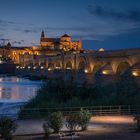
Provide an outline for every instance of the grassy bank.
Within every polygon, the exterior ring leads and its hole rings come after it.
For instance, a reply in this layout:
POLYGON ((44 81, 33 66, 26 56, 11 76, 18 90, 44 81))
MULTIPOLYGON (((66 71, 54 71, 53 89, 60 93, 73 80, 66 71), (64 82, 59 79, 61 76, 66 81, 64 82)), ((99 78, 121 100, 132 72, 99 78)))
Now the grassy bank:
POLYGON ((54 108, 73 107, 77 107, 105 105, 139 105, 140 103, 140 92, 139 88, 134 81, 135 80, 131 77, 128 79, 121 77, 119 77, 121 78, 117 81, 111 84, 104 86, 100 84, 88 85, 90 84, 84 83, 83 85, 79 86, 73 81, 66 82, 61 79, 53 80, 48 81, 50 82, 46 82, 38 89, 36 97, 35 97, 27 104, 24 107, 20 114, 24 114, 24 109, 35 108, 39 108, 37 109, 44 108, 54 108))

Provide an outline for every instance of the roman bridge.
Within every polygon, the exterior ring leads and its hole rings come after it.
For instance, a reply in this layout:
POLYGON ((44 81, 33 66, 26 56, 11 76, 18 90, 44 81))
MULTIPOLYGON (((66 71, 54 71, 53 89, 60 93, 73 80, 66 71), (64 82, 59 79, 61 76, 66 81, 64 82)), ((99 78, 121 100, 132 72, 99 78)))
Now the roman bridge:
MULTIPOLYGON (((81 72, 90 73, 95 73, 101 70, 102 68, 102 73, 105 74, 122 74, 127 70, 131 68, 135 70, 137 71, 135 72, 139 72, 137 68, 135 69, 133 68, 138 67, 138 66, 140 62, 140 49, 127 49, 129 50, 112 51, 96 52, 88 53, 84 53, 67 55, 63 55, 52 57, 46 58, 46 66, 50 71, 53 70, 73 70, 81 72)), ((40 64, 42 63, 40 62, 39 62, 40 64)))
POLYGON ((115 50, 113 51, 105 51, 99 52, 99 51, 83 53, 75 54, 64 55, 64 54, 58 56, 48 57, 38 57, 38 59, 34 60, 34 65, 30 70, 30 72, 32 68, 32 73, 41 74, 45 74, 48 76, 50 75, 56 77, 61 73, 70 73, 79 75, 79 78, 83 77, 80 75, 89 76, 88 78, 92 79, 93 76, 98 73, 98 74, 103 75, 109 76, 110 75, 121 75, 125 73, 125 72, 129 70, 132 75, 136 77, 140 77, 140 48, 135 49, 115 50))

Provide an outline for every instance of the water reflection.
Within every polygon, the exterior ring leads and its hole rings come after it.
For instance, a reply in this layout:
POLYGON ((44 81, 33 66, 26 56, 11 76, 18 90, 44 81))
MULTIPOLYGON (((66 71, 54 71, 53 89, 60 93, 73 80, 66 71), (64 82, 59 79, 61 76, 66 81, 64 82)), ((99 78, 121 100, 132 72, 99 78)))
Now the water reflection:
POLYGON ((11 77, 0 76, 0 102, 5 101, 24 101, 28 100, 34 96, 35 96, 37 88, 38 88, 41 83, 42 82, 35 81, 31 81, 27 79, 20 78, 15 76, 11 77))

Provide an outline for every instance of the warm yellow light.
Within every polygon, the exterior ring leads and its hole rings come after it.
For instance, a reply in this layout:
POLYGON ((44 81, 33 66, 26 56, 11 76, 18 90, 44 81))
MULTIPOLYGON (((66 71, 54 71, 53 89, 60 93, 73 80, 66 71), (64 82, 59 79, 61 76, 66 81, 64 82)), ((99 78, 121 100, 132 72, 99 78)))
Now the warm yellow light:
POLYGON ((133 71, 132 74, 134 76, 139 76, 138 72, 133 71))
POLYGON ((105 69, 104 71, 103 69, 102 74, 108 74, 108 73, 105 69))
POLYGON ((20 66, 16 66, 17 70, 19 67, 20 66))
POLYGON ((16 52, 14 50, 13 54, 16 55, 16 52))
POLYGON ((44 67, 42 66, 39 68, 44 69, 44 67))
POLYGON ((35 65, 33 68, 34 69, 36 69, 35 65))
POLYGON ((29 69, 32 67, 28 66, 28 70, 29 69))
POLYGON ((0 60, 0 64, 2 64, 4 62, 0 60))
POLYGON ((59 69, 61 68, 56 66, 55 69, 59 69))
POLYGON ((26 67, 21 67, 24 69, 26 67))
POLYGON ((39 52, 35 52, 35 55, 39 55, 39 52))
POLYGON ((70 67, 68 67, 65 69, 69 70, 72 68, 70 67))
POLYGON ((32 46, 33 51, 34 50, 37 50, 37 47, 36 46, 32 46))
POLYGON ((106 51, 105 50, 104 48, 100 48, 99 51, 100 52, 106 51))
POLYGON ((49 68, 48 67, 48 71, 51 71, 53 69, 49 68))
POLYGON ((88 70, 86 69, 83 71, 86 73, 88 73, 88 70))

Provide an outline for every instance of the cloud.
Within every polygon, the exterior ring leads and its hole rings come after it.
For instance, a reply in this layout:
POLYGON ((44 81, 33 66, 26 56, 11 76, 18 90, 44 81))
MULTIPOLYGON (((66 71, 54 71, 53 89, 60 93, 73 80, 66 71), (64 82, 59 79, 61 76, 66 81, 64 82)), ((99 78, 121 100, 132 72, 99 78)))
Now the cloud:
POLYGON ((12 21, 8 21, 2 20, 0 18, 0 26, 6 27, 9 26, 17 24, 16 23, 12 21))
POLYGON ((123 11, 115 10, 111 8, 107 8, 97 5, 89 5, 88 7, 88 11, 91 15, 100 17, 105 18, 114 19, 123 20, 127 20, 140 22, 140 10, 138 9, 130 9, 123 11))
POLYGON ((27 27, 23 26, 21 27, 17 27, 13 29, 13 30, 24 33, 36 33, 40 31, 41 32, 40 28, 34 27, 36 28, 32 27, 27 26, 29 27, 27 27))
MULTIPOLYGON (((45 33, 47 37, 59 37, 64 33, 66 32, 68 34, 74 39, 79 39, 81 36, 83 39, 92 40, 103 40, 107 38, 112 36, 116 36, 122 34, 124 34, 136 31, 139 27, 139 26, 134 23, 121 23, 118 27, 118 22, 110 22, 98 19, 96 21, 93 17, 93 21, 95 22, 90 21, 92 22, 87 26, 80 26, 80 24, 78 28, 78 26, 71 27, 73 26, 59 27, 52 27, 50 26, 46 28, 44 28, 45 33)), ((40 28, 36 28, 37 33, 40 33, 41 31, 41 29, 40 28)), ((34 29, 33 30, 34 32, 34 29)))
POLYGON ((6 31, 4 30, 12 31, 16 31, 24 33, 33 33, 37 32, 36 28, 32 27, 34 25, 32 24, 18 23, 19 22, 8 21, 0 19, 0 31, 6 31))
POLYGON ((24 40, 20 40, 22 41, 13 41, 12 44, 15 45, 20 45, 24 43, 24 40))
POLYGON ((24 30, 25 33, 29 33, 33 31, 31 30, 25 29, 27 30, 24 30))

